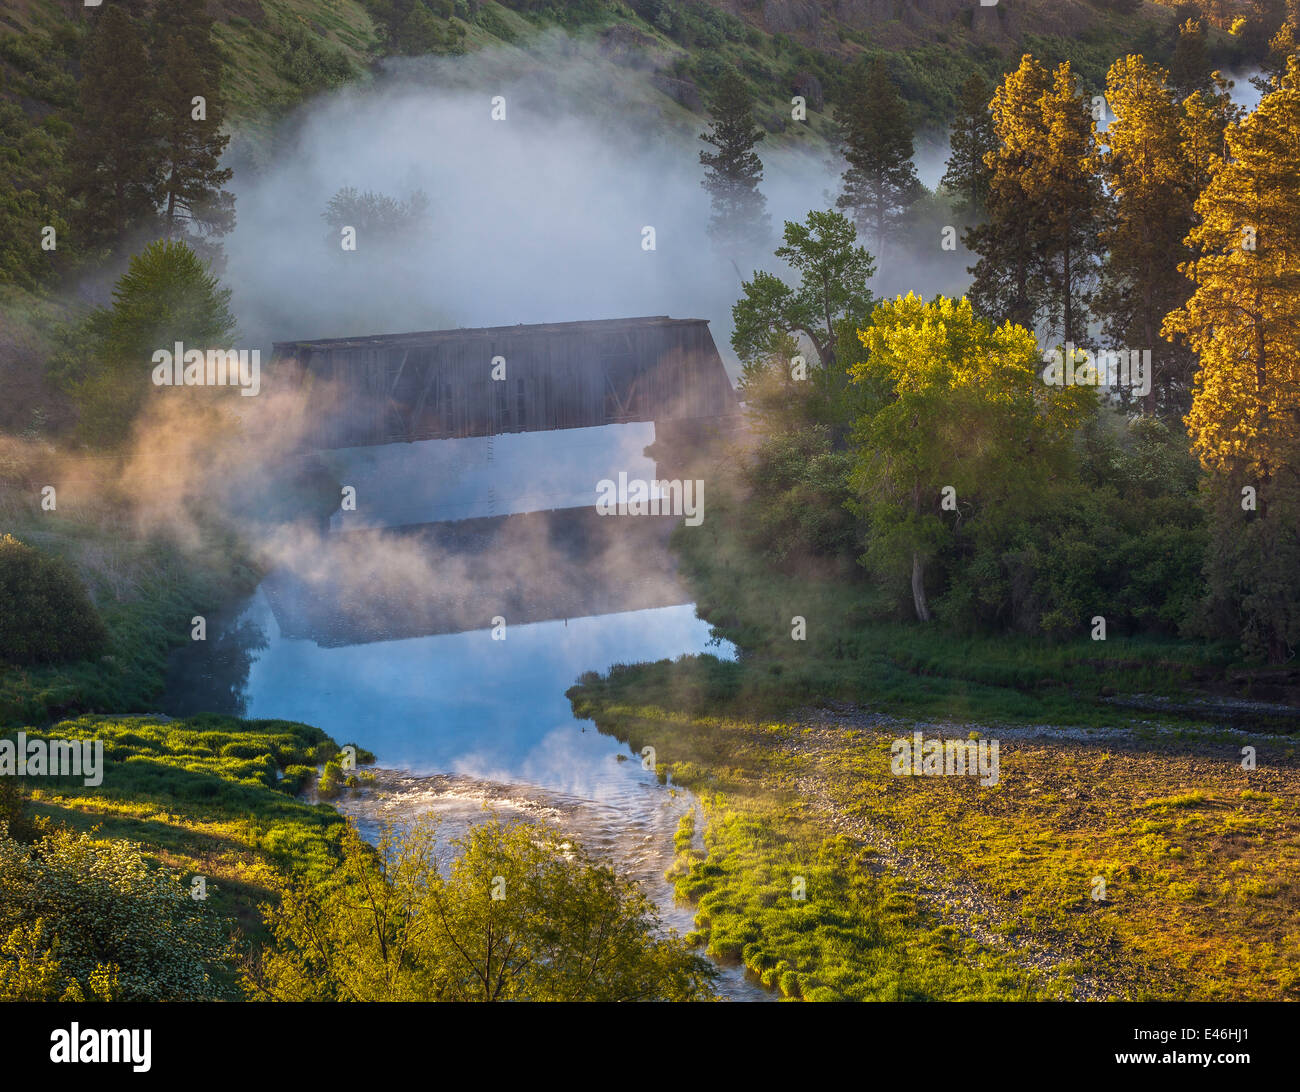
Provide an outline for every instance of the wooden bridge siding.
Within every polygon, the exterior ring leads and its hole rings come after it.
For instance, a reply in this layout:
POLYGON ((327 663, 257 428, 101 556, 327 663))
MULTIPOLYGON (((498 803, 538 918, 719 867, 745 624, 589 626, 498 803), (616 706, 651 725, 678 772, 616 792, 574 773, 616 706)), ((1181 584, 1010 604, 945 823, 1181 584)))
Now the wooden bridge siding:
POLYGON ((307 443, 322 448, 422 439, 596 426, 618 421, 720 416, 735 412, 736 401, 705 323, 666 329, 651 326, 598 334, 576 330, 538 334, 504 332, 443 339, 439 343, 340 348, 300 346, 298 360, 313 386, 337 391, 343 397, 334 407, 315 405, 307 443), (498 354, 506 359, 506 381, 491 380, 491 359, 498 354), (607 376, 625 402, 620 415, 607 397, 607 376), (519 414, 521 383, 524 412, 519 414))

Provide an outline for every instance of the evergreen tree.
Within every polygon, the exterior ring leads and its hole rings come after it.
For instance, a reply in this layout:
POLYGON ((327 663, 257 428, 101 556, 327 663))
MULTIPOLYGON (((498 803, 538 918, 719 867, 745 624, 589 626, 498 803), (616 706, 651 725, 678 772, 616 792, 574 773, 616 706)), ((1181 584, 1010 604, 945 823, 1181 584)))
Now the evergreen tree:
POLYGON ((980 72, 972 72, 963 85, 959 96, 958 111, 950 131, 950 154, 941 185, 956 195, 957 209, 972 221, 983 216, 992 173, 985 158, 996 151, 998 142, 990 109, 992 90, 980 72))
POLYGON ((229 307, 232 290, 222 287, 211 269, 184 242, 156 240, 132 257, 128 269, 113 288, 113 307, 96 309, 85 322, 89 350, 76 363, 76 370, 69 375, 79 406, 81 437, 95 445, 113 445, 128 437, 131 424, 151 391, 152 354, 179 341, 191 348, 225 347, 235 335, 235 321, 229 307))
POLYGON ((967 232, 966 245, 979 254, 970 296, 983 313, 1033 328, 1038 318, 1061 332, 1066 340, 1079 341, 1087 327, 1091 286, 1095 279, 1100 249, 1099 236, 1103 197, 1095 166, 1095 125, 1067 61, 1051 74, 1030 55, 1025 55, 1017 71, 1008 75, 994 96, 992 108, 999 148, 990 156, 992 172, 987 208, 989 221, 967 232))
POLYGON ((1166 317, 1166 331, 1184 336, 1199 356, 1192 407, 1186 419, 1194 450, 1213 477, 1209 495, 1217 517, 1207 572, 1211 587, 1211 621, 1236 627, 1247 649, 1262 653, 1273 663, 1286 661, 1300 637, 1300 254, 1300 186, 1296 186, 1296 164, 1300 162, 1300 58, 1292 58, 1277 87, 1262 99, 1256 111, 1227 129, 1228 158, 1216 171, 1195 207, 1200 220, 1187 239, 1197 254, 1184 268, 1196 289, 1185 306, 1166 317))
POLYGON ((765 248, 770 239, 771 225, 765 198, 758 187, 763 171, 762 162, 753 147, 766 135, 754 122, 749 94, 742 78, 734 69, 727 69, 719 79, 710 104, 711 125, 708 132, 701 134, 701 139, 716 151, 701 150, 699 158, 706 171, 702 184, 711 197, 712 211, 708 231, 712 240, 725 254, 741 256, 765 248))
POLYGON ((1037 241, 1041 228, 1036 219, 1037 210, 1027 185, 1029 163, 1037 151, 1035 145, 1041 121, 1036 102, 1046 93, 1050 78, 1045 68, 1027 54, 1016 71, 1008 74, 996 91, 991 106, 998 146, 986 161, 991 171, 986 206, 988 222, 965 232, 965 245, 981 257, 970 271, 974 278, 968 295, 975 308, 987 315, 1032 329, 1044 290, 1037 241))
POLYGON ((1267 52, 1261 64, 1260 73, 1251 78, 1251 83, 1262 93, 1266 93, 1279 84, 1282 76, 1286 71, 1288 59, 1300 50, 1300 2, 1297 2, 1292 14, 1283 22, 1268 43, 1267 52))
POLYGON ((1185 303, 1191 287, 1177 267, 1190 256, 1182 242, 1194 223, 1194 203, 1199 191, 1196 169, 1184 156, 1182 123, 1185 117, 1169 89, 1167 71, 1132 54, 1114 63, 1107 77, 1107 99, 1116 118, 1098 140, 1105 146, 1099 162, 1112 199, 1112 214, 1102 238, 1108 253, 1098 297, 1098 313, 1105 317, 1105 330, 1119 346, 1152 351, 1153 376, 1144 410, 1185 413, 1194 357, 1184 346, 1159 342, 1164 315, 1185 303))
POLYGON ((1182 99, 1198 90, 1208 89, 1211 82, 1211 67, 1206 40, 1202 24, 1198 19, 1188 19, 1179 28, 1179 34, 1170 67, 1170 84, 1178 98, 1182 99))
POLYGON ((1183 157, 1191 178, 1194 192, 1200 195, 1227 154, 1226 133, 1229 126, 1239 120, 1245 110, 1232 102, 1226 81, 1216 75, 1212 89, 1199 91, 1183 100, 1180 123, 1183 157))
POLYGON ((1056 69, 1050 93, 1043 102, 1044 153, 1035 161, 1034 184, 1046 232, 1040 243, 1050 287, 1047 311, 1050 321, 1068 341, 1081 340, 1086 331, 1092 294, 1101 254, 1100 233, 1104 203, 1101 181, 1095 169, 1096 127, 1083 94, 1066 61, 1056 69))
POLYGON ((193 45, 194 35, 178 29, 165 43, 157 103, 162 124, 162 172, 160 190, 164 228, 167 239, 191 233, 200 239, 229 232, 234 222, 234 196, 221 188, 232 176, 232 171, 219 165, 230 136, 222 132, 224 113, 220 98, 219 69, 205 62, 193 45))
POLYGON ((842 117, 838 118, 842 154, 849 165, 843 176, 843 189, 836 206, 849 211, 860 233, 871 236, 878 251, 896 234, 908 211, 922 191, 912 160, 914 152, 913 132, 906 106, 890 78, 881 59, 876 58, 864 73, 860 67, 852 81, 842 117))
POLYGON ((155 226, 158 195, 160 125, 156 108, 155 85, 149 62, 146 39, 138 23, 117 6, 107 6, 95 20, 83 57, 79 115, 69 157, 69 194, 79 202, 72 217, 79 244, 87 251, 116 247, 135 229, 155 226))
POLYGON ((213 37, 214 19, 207 13, 207 0, 168 0, 157 5, 149 21, 151 37, 149 50, 156 68, 162 65, 172 38, 181 37, 185 40, 203 68, 205 75, 214 86, 219 83, 222 69, 222 58, 219 46, 213 37))

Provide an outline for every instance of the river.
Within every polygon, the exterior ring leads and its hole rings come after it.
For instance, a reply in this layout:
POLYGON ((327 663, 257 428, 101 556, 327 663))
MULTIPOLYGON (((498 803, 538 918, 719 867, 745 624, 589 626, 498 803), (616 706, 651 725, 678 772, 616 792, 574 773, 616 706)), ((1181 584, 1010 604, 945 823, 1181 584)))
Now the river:
MULTIPOLYGON (((656 468, 640 451, 654 438, 651 424, 352 449, 327 456, 339 481, 356 488, 357 510, 335 513, 328 538, 305 559, 291 554, 250 597, 209 619, 208 638, 173 655, 163 710, 174 715, 205 711, 304 721, 376 753, 377 787, 339 805, 372 838, 381 820, 434 814, 449 836, 492 814, 551 821, 643 884, 671 928, 689 931, 694 911, 676 904, 664 873, 673 862, 673 835, 694 800, 683 789, 662 785, 637 754, 573 716, 565 692, 583 672, 705 651, 730 659, 735 649, 712 638, 676 578, 666 540, 674 520, 654 517, 602 518, 593 514, 595 482, 623 471, 650 479, 656 468)), ((772 996, 736 968, 725 967, 718 986, 725 999, 766 1000, 772 996)))

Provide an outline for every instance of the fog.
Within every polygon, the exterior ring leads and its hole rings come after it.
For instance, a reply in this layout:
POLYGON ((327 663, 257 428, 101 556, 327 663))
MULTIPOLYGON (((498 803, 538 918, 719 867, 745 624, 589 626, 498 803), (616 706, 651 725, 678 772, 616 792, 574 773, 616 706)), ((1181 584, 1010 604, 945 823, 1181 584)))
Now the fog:
MULTIPOLYGON (((322 96, 289 113, 272 131, 238 133, 229 152, 239 223, 225 244, 228 261, 221 280, 233 289, 242 345, 270 350, 272 341, 430 329, 665 314, 708 319, 734 379, 738 368, 729 350, 730 310, 741 289, 733 260, 714 251, 705 232, 711 204, 700 183, 701 123, 652 85, 652 62, 602 56, 598 46, 551 33, 527 50, 504 48, 466 56, 392 62, 370 81, 322 96), (420 190, 430 199, 426 219, 393 240, 358 234, 356 251, 345 251, 321 212, 344 186, 404 200, 420 190), (642 249, 645 227, 655 229, 655 249, 642 249), (497 96, 506 116, 492 120, 497 96)), ((274 508, 273 493, 302 443, 302 404, 270 374, 259 398, 224 400, 244 419, 241 431, 189 389, 153 390, 124 463, 109 470, 94 460, 65 457, 57 474, 64 506, 101 492, 110 473, 113 491, 133 501, 116 516, 194 547, 205 539, 201 510, 233 520, 263 563, 292 571, 309 587, 328 588, 344 570, 385 586, 382 602, 468 572, 463 558, 443 556, 427 542, 407 540, 347 550, 316 532, 277 531, 257 514, 274 508)), ((335 517, 336 530, 590 505, 597 480, 624 470, 649 478, 651 466, 641 453, 649 434, 632 429, 588 447, 559 445, 549 463, 533 440, 475 440, 328 456, 329 472, 358 489, 358 512, 335 517)), ((823 143, 803 152, 772 140, 759 144, 774 238, 765 253, 739 265, 747 277, 756 263, 786 273, 771 254, 781 222, 832 205, 842 167, 823 143)), ((927 224, 876 261, 875 294, 962 292, 971 255, 940 249, 938 224, 927 224)), ((523 583, 559 563, 541 536, 514 544, 523 583)), ((942 172, 947 150, 941 133, 918 136, 917 171, 931 188, 942 172)), ((1252 106, 1259 96, 1241 75, 1233 97, 1252 106)))
MULTIPOLYGON (((228 239, 226 282, 233 286, 245 343, 267 346, 272 340, 664 314, 710 319, 718 346, 727 357, 731 307, 740 292, 736 266, 713 250, 705 233, 711 207, 698 158, 703 122, 686 114, 650 84, 650 73, 611 62, 597 46, 550 34, 527 53, 505 48, 465 57, 392 62, 370 85, 323 96, 298 110, 265 145, 237 140, 232 146, 239 225, 228 239), (331 195, 348 186, 404 199, 419 189, 431 199, 426 228, 389 245, 358 235, 356 252, 343 252, 339 235, 320 218, 331 195), (642 249, 645 227, 655 229, 655 250, 642 249), (495 96, 504 98, 505 120, 492 118, 495 96)), ((769 140, 758 145, 765 169, 762 186, 773 221, 773 245, 738 264, 746 277, 756 264, 783 270, 771 254, 782 222, 831 205, 841 171, 822 144, 814 152, 788 151, 769 140)), ((876 292, 961 290, 967 256, 940 252, 937 230, 908 243, 914 255, 881 255, 876 292)), ((931 140, 919 142, 918 165, 931 186, 942 171, 945 149, 931 140)))

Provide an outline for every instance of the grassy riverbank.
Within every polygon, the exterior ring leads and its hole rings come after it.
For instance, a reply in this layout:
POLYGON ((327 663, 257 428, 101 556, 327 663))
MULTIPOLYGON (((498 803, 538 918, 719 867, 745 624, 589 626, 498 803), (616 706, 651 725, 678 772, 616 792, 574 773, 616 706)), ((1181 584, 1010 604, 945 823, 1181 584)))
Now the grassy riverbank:
POLYGON ((639 751, 653 746, 660 774, 701 797, 704 852, 692 849, 689 829, 679 839, 677 895, 697 905, 697 936, 717 957, 738 959, 786 996, 818 998, 1022 998, 1271 999, 1300 997, 1300 760, 1293 742, 1296 714, 1243 705, 1239 699, 1287 699, 1293 684, 1287 671, 1264 672, 1237 661, 1231 648, 1177 640, 1123 639, 1061 643, 1011 638, 958 638, 917 626, 880 622, 873 590, 855 572, 803 569, 797 577, 766 566, 743 536, 743 513, 724 487, 713 488, 709 516, 699 528, 679 528, 674 542, 701 615, 742 651, 737 663, 701 655, 588 675, 569 693, 575 712, 639 751), (890 769, 890 744, 913 734, 999 740, 1001 776, 991 787, 972 777, 898 777, 890 769), (806 640, 791 639, 794 617, 804 618, 806 640), (792 898, 796 875, 806 879, 807 899, 792 898), (1256 769, 1241 765, 1244 746, 1254 747, 1256 769), (1116 704, 1137 694, 1140 710, 1116 704))
MULTIPOLYGON (((96 839, 129 841, 140 846, 148 862, 180 874, 185 884, 202 875, 206 885, 206 908, 221 920, 226 931, 257 939, 265 934, 258 905, 274 899, 289 879, 320 880, 335 867, 344 820, 330 805, 306 803, 294 795, 339 748, 322 730, 298 723, 200 715, 182 720, 146 717, 79 717, 40 731, 27 729, 27 738, 103 740, 105 754, 102 784, 87 787, 81 778, 25 778, 22 785, 29 795, 19 823, 32 831, 45 825, 92 833, 96 839)), ((233 967, 218 968, 227 995, 238 997, 233 967)))
POLYGON ((172 551, 165 542, 108 536, 79 523, 51 520, 38 530, 19 527, 14 533, 25 542, 70 561, 86 581, 110 635, 109 649, 98 659, 31 667, 0 663, 0 725, 41 724, 70 713, 114 709, 143 712, 151 708, 162 688, 169 651, 190 638, 191 619, 256 586, 257 573, 228 538, 200 550, 172 551))
POLYGON ((871 999, 1058 996, 1238 1000, 1300 997, 1300 936, 1294 926, 1300 875, 1300 760, 1290 739, 1118 731, 1043 733, 985 728, 1000 744, 1001 780, 990 788, 969 777, 899 778, 890 771, 890 743, 913 732, 963 739, 973 727, 914 722, 853 709, 805 711, 774 722, 684 712, 672 707, 675 665, 662 663, 618 670, 571 691, 576 712, 639 751, 654 746, 659 773, 701 795, 707 855, 685 853, 676 876, 678 896, 696 903, 699 935, 714 955, 739 958, 774 986, 791 969, 804 995, 871 999), (1243 771, 1239 761, 1243 741, 1257 746, 1257 770, 1243 771), (791 899, 792 876, 808 877, 808 902, 791 899))

